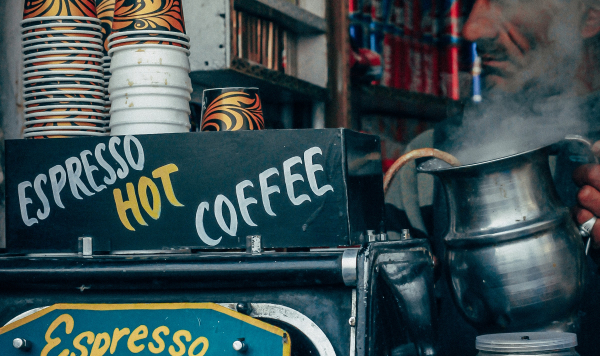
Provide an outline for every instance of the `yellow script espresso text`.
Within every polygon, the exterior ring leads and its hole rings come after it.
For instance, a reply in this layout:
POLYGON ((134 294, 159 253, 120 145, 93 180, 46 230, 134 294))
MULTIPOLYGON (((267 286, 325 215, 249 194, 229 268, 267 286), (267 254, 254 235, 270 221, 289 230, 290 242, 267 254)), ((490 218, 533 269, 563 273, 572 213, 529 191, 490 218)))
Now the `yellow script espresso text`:
MULTIPOLYGON (((68 336, 74 329, 74 320, 70 314, 62 314, 53 321, 45 333, 45 345, 40 356, 48 356, 50 351, 56 348, 61 351, 57 356, 95 356, 112 355, 118 350, 120 354, 126 354, 127 350, 132 354, 138 354, 146 348, 152 353, 156 354, 176 356, 182 356, 186 354, 190 356, 204 356, 209 346, 208 338, 201 336, 194 339, 188 330, 178 330, 172 334, 171 341, 166 338, 172 333, 167 326, 158 326, 151 333, 146 325, 139 325, 133 330, 126 328, 115 328, 112 332, 108 331, 95 334, 89 330, 78 334, 73 340, 72 345, 62 341, 59 337, 52 335, 55 330, 63 327, 68 336)), ((56 354, 55 350, 52 355, 56 354)))

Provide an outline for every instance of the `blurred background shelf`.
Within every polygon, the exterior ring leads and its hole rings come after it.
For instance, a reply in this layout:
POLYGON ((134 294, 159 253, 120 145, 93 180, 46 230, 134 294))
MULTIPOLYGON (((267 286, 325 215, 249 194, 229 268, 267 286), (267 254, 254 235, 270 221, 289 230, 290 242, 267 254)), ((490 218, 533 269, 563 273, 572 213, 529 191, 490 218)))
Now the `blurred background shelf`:
POLYGON ((281 0, 234 0, 234 9, 238 11, 244 11, 252 15, 274 21, 296 33, 301 33, 305 35, 324 34, 327 30, 327 21, 322 17, 291 3, 292 2, 281 0))
POLYGON ((463 106, 462 102, 447 98, 413 92, 381 86, 371 85, 356 85, 351 88, 352 98, 353 112, 358 115, 365 115, 372 114, 416 118, 430 122, 438 122, 448 117, 458 114, 461 110, 463 106))
POLYGON ((198 70, 190 73, 190 77, 195 85, 208 87, 216 83, 223 87, 259 87, 264 102, 277 102, 282 103, 301 102, 322 101, 328 99, 328 93, 327 89, 278 71, 272 70, 258 64, 253 63, 243 58, 234 58, 228 68, 212 70, 198 70))

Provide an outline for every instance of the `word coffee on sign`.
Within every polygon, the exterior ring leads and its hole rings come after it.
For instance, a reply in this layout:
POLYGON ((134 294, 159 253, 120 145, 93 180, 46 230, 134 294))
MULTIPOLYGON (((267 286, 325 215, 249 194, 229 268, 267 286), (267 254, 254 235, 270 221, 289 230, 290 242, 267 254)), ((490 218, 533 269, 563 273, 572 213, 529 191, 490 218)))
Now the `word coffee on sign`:
MULTIPOLYGON (((233 237, 237 236, 238 222, 238 215, 237 210, 232 201, 222 194, 218 194, 213 203, 214 216, 218 225, 222 231, 233 237), (225 205, 229 213, 229 223, 226 222, 223 213, 225 205)), ((306 194, 296 195, 295 187, 305 180, 301 174, 291 172, 293 168, 299 169, 303 162, 301 156, 294 156, 284 161, 282 166, 286 192, 289 200, 296 207, 306 202, 311 202, 311 197, 306 194)), ((322 150, 318 147, 311 147, 304 152, 304 168, 311 191, 317 196, 322 196, 326 193, 335 191, 330 184, 319 185, 316 172, 324 170, 320 164, 313 163, 313 157, 318 154, 322 156, 322 150)), ((273 167, 265 170, 258 175, 258 184, 260 188, 260 197, 262 201, 262 207, 267 214, 274 217, 278 215, 271 208, 270 195, 281 192, 279 185, 269 185, 268 179, 274 176, 279 176, 280 172, 277 168, 273 167)), ((258 226, 252 219, 248 207, 254 204, 258 205, 258 199, 247 195, 245 189, 256 187, 251 180, 244 180, 235 186, 237 206, 244 222, 248 225, 254 227, 258 226)), ((195 220, 197 233, 202 241, 209 246, 216 246, 221 242, 222 236, 215 238, 209 236, 204 228, 205 211, 210 211, 210 205, 207 201, 203 201, 198 206, 195 220)))
POLYGON ((83 150, 78 155, 67 158, 63 164, 52 166, 47 173, 39 173, 32 182, 28 180, 18 184, 18 197, 21 216, 24 224, 29 227, 49 217, 52 208, 50 203, 51 199, 55 206, 65 210, 61 196, 67 184, 73 197, 79 200, 83 200, 85 196, 90 197, 116 183, 118 179, 123 179, 127 177, 131 169, 141 171, 144 167, 145 160, 143 147, 138 139, 133 136, 125 136, 121 147, 121 139, 115 136, 110 139, 107 145, 103 143, 99 143, 95 146, 93 154, 91 150, 83 150), (38 201, 36 203, 41 203, 43 209, 37 209, 34 215, 29 212, 27 206, 35 202, 28 196, 30 188, 34 191, 38 201), (104 157, 107 149, 113 159, 118 163, 119 167, 112 167, 104 157), (101 167, 105 175, 101 178, 94 177, 94 172, 98 171, 95 176, 102 172, 97 165, 101 167), (132 149, 132 144, 136 146, 137 156, 135 160, 132 149))

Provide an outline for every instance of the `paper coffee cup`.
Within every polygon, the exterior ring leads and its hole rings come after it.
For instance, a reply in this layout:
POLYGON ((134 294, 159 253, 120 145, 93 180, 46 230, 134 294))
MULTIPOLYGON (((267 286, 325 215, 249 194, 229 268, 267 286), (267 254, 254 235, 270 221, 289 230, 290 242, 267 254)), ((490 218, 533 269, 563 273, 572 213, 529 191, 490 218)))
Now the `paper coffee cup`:
POLYGON ((131 46, 144 44, 155 45, 162 45, 169 46, 180 47, 188 49, 191 48, 189 42, 181 40, 163 38, 145 37, 138 37, 140 38, 128 39, 114 40, 108 43, 108 49, 116 48, 124 46, 131 46))
POLYGON ((46 106, 42 106, 25 108, 24 111, 25 114, 38 112, 55 110, 55 109, 64 111, 68 109, 76 110, 77 109, 82 109, 81 112, 87 113, 88 111, 82 111, 84 109, 88 109, 92 111, 88 112, 93 112, 102 113, 104 109, 103 106, 95 105, 50 105, 46 106))
POLYGON ((201 120, 201 131, 227 131, 250 130, 260 130, 264 129, 264 121, 261 102, 258 88, 250 88, 243 87, 239 88, 220 88, 204 90, 203 94, 201 120))
POLYGON ((70 25, 71 24, 93 24, 100 25, 100 20, 96 16, 92 17, 84 16, 45 16, 41 17, 24 18, 20 23, 22 28, 28 28, 34 26, 45 24, 50 24, 52 25, 57 24, 61 25, 62 24, 70 25))
POLYGON ((135 123, 133 124, 119 124, 109 126, 111 136, 129 135, 150 134, 182 133, 189 132, 190 128, 184 125, 168 124, 144 123, 135 123))
POLYGON ((54 24, 51 23, 47 24, 42 24, 30 26, 21 29, 21 33, 31 33, 39 31, 54 30, 62 31, 63 30, 84 30, 88 31, 92 30, 97 31, 101 31, 102 27, 96 24, 80 23, 62 24, 64 23, 56 23, 54 24))
POLYGON ((70 123, 72 122, 93 124, 97 126, 104 126, 106 122, 101 119, 95 119, 73 118, 65 118, 63 119, 32 119, 28 121, 25 121, 24 126, 32 126, 36 124, 57 123, 70 123))
POLYGON ((181 68, 161 66, 151 66, 129 67, 117 68, 111 66, 112 76, 109 83, 109 93, 112 93, 112 91, 130 87, 145 86, 160 86, 181 88, 186 90, 191 93, 192 89, 191 80, 186 69, 181 68))
POLYGON ((101 67, 102 60, 101 58, 83 57, 56 57, 52 58, 35 58, 22 62, 26 68, 31 68, 39 66, 52 65, 64 64, 68 65, 73 64, 77 64, 100 65, 101 67))
POLYGON ((50 78, 30 79, 23 82, 24 87, 24 91, 31 91, 56 87, 62 88, 66 86, 77 85, 75 86, 84 85, 92 90, 103 90, 104 83, 102 78, 81 78, 70 76, 71 77, 55 78, 50 78))
POLYGON ((105 128, 102 126, 97 126, 94 124, 82 122, 79 124, 75 121, 71 122, 51 123, 44 123, 46 124, 39 123, 32 126, 28 127, 23 130, 24 133, 28 133, 35 132, 42 133, 45 131, 66 130, 71 131, 100 132, 106 132, 105 128))
POLYGON ((54 37, 38 38, 22 41, 23 50, 27 50, 34 46, 44 44, 71 44, 69 45, 78 44, 97 45, 101 45, 103 41, 99 38, 89 37, 73 37, 63 36, 61 37, 54 37))
POLYGON ((74 90, 70 91, 64 90, 52 90, 54 91, 49 91, 33 93, 24 93, 23 97, 26 101, 33 100, 37 98, 57 98, 61 99, 72 98, 84 98, 101 99, 105 95, 101 92, 89 91, 78 91, 74 90))
POLYGON ((23 93, 26 94, 44 94, 49 91, 79 91, 86 92, 90 94, 99 95, 104 95, 104 88, 100 86, 88 85, 66 84, 64 85, 36 86, 24 88, 23 93))
POLYGON ((112 52, 111 65, 111 70, 126 67, 135 67, 151 65, 175 67, 183 69, 189 74, 190 68, 190 64, 188 56, 189 51, 182 49, 184 48, 155 45, 146 47, 130 46, 117 48, 112 52))
POLYGON ((102 46, 95 44, 71 43, 56 43, 54 44, 42 44, 28 47, 23 49, 23 54, 25 55, 37 53, 43 54, 47 54, 50 52, 60 50, 95 50, 102 51, 102 46))
POLYGON ((42 39, 55 38, 68 39, 72 37, 98 38, 101 38, 101 32, 97 31, 79 30, 48 30, 46 31, 39 31, 22 34, 21 38, 24 41, 36 39, 42 39))
POLYGON ((23 13, 23 19, 43 18, 66 17, 86 17, 93 18, 97 17, 95 0, 62 0, 57 4, 57 0, 41 0, 39 1, 25 1, 23 13))
POLYGON ((153 24, 151 29, 156 30, 185 33, 185 28, 183 14, 180 1, 172 1, 154 2, 158 8, 151 9, 154 11, 130 11, 138 5, 137 0, 122 0, 115 3, 114 15, 112 25, 112 33, 150 29, 148 24, 153 24))
POLYGON ((51 111, 39 111, 31 113, 25 114, 24 117, 26 121, 44 119, 69 119, 69 121, 73 121, 73 119, 92 119, 103 120, 108 116, 104 113, 85 111, 67 110, 63 111, 59 110, 53 110, 51 111))
POLYGON ((104 76, 102 72, 98 71, 72 70, 56 68, 55 70, 51 71, 45 71, 33 72, 22 75, 25 80, 33 79, 45 79, 52 78, 69 79, 69 77, 75 77, 79 79, 85 80, 87 78, 98 78, 102 79, 104 76))
POLYGON ((23 56, 23 60, 26 61, 34 59, 45 59, 49 60, 53 58, 60 57, 65 57, 73 59, 77 59, 84 58, 82 59, 93 58, 98 58, 102 59, 102 52, 98 51, 88 51, 66 50, 58 50, 45 53, 33 53, 23 56))
POLYGON ((41 133, 39 132, 32 132, 24 134, 24 138, 36 138, 40 139, 53 138, 64 138, 82 136, 107 136, 107 134, 103 132, 89 132, 77 131, 59 130, 54 131, 45 131, 41 133))

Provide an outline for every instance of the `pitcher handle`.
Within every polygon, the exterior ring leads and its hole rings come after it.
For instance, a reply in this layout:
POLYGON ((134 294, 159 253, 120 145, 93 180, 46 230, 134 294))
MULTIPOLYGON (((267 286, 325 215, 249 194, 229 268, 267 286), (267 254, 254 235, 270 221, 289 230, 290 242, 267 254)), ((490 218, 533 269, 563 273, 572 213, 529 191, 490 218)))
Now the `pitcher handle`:
POLYGON ((594 153, 592 147, 593 147, 593 143, 588 139, 580 135, 566 135, 564 138, 565 141, 572 141, 582 143, 588 147, 589 149, 589 156, 594 162, 594 163, 598 164, 600 163, 599 159, 594 153))
MULTIPOLYGON (((589 156, 595 164, 600 164, 598 157, 594 154, 593 149, 593 143, 586 138, 580 135, 566 135, 564 139, 566 141, 572 141, 582 143, 588 147, 589 151, 589 156)), ((591 236, 588 232, 584 231, 580 228, 580 234, 584 237, 589 237, 586 243, 585 250, 585 255, 588 255, 592 240, 591 236)), ((591 225, 593 225, 594 220, 591 225)))

